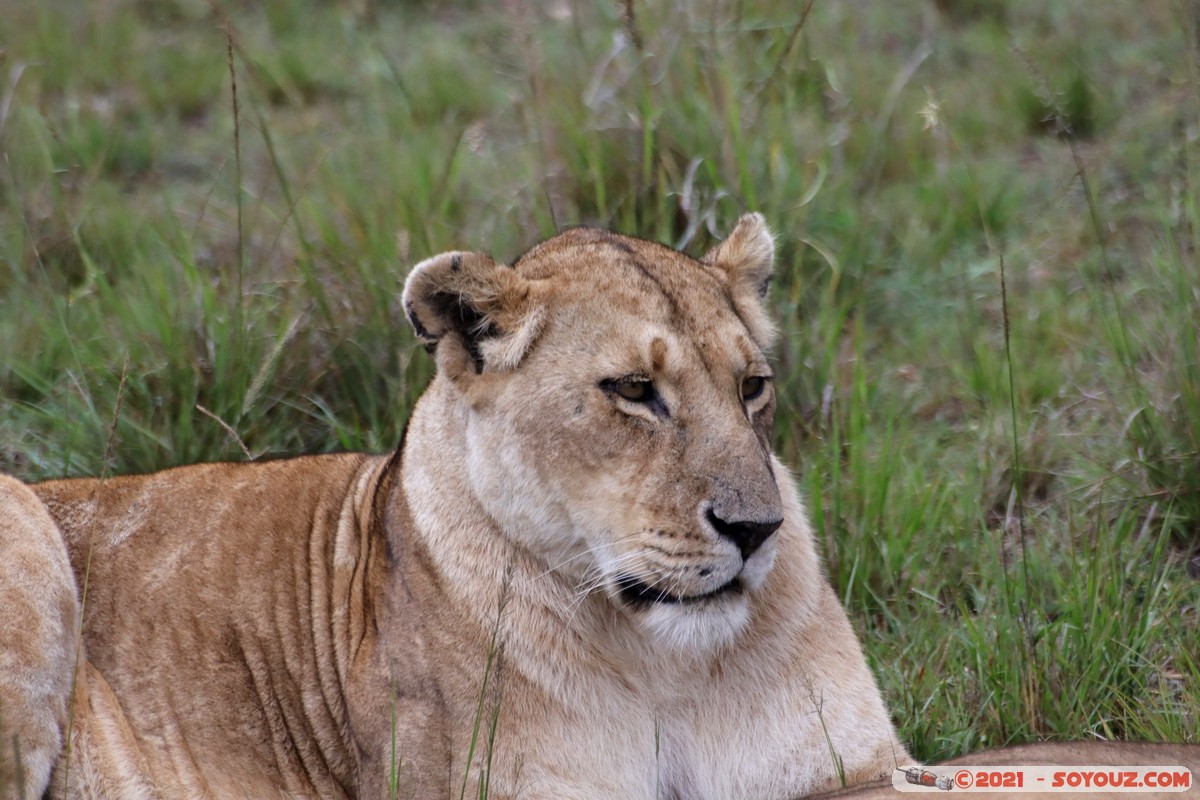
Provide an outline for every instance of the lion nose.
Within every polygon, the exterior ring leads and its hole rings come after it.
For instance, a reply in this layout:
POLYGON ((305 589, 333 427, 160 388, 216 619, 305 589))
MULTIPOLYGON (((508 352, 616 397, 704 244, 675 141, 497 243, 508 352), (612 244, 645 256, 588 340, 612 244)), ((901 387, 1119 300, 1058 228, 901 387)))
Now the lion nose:
POLYGON ((729 521, 722 519, 710 508, 707 512, 707 520, 719 534, 731 540, 740 550, 743 560, 749 559, 768 537, 774 533, 782 525, 783 519, 766 522, 740 521, 729 521))

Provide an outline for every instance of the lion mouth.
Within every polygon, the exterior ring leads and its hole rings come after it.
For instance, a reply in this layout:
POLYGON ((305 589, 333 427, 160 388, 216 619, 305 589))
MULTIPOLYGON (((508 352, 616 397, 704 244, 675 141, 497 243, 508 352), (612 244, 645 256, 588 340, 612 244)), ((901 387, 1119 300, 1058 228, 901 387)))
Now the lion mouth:
POLYGON ((736 577, 719 587, 708 592, 696 595, 676 595, 662 589, 652 587, 630 575, 623 575, 616 580, 620 595, 627 604, 634 606, 646 606, 656 604, 689 604, 707 601, 729 594, 734 595, 743 593, 743 586, 741 579, 736 577))

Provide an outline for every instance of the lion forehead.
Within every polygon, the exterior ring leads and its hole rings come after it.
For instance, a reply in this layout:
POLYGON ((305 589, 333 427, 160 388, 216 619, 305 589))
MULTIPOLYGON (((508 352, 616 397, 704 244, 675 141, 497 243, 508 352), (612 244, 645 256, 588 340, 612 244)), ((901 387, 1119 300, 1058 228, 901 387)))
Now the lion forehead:
POLYGON ((544 242, 517 260, 513 268, 534 283, 539 301, 563 329, 575 329, 601 344, 614 335, 627 344, 628 355, 657 368, 660 362, 683 353, 685 341, 713 354, 726 353, 733 361, 748 362, 762 357, 733 301, 730 286, 717 269, 659 244, 602 230, 574 229, 544 242))
POLYGON ((657 243, 598 229, 580 228, 569 230, 536 246, 514 262, 513 268, 526 278, 572 289, 571 294, 580 293, 601 294, 614 301, 626 294, 644 299, 647 294, 660 295, 669 303, 691 300, 729 307, 728 290, 719 271, 678 251, 657 243))

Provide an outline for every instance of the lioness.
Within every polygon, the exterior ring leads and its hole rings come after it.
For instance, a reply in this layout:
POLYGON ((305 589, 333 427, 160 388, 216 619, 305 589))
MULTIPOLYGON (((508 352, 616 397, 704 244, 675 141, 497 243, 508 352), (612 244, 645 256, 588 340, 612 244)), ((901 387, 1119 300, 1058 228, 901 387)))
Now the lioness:
POLYGON ((402 303, 415 332, 435 355, 437 375, 419 402, 394 455, 330 455, 260 463, 199 465, 142 476, 0 485, 0 702, 9 779, 29 797, 182 797, 441 798, 460 795, 578 800, 644 798, 781 800, 885 777, 911 760, 898 740, 844 611, 826 582, 795 484, 769 448, 775 398, 767 352, 774 333, 762 301, 773 263, 773 241, 760 215, 747 215, 720 246, 698 261, 661 245, 593 229, 572 229, 537 246, 509 267, 479 253, 451 252, 423 261, 408 276, 402 303))

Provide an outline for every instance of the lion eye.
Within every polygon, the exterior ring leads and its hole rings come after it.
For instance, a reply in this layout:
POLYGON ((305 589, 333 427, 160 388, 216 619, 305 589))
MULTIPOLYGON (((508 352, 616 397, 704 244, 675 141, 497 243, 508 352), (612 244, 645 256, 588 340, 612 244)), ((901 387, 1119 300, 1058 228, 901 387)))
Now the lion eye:
POLYGON ((766 378, 759 376, 751 376, 743 379, 741 386, 741 393, 743 401, 747 401, 755 399, 761 395, 766 385, 766 378))
POLYGON ((608 394, 616 396, 628 403, 634 403, 663 418, 670 418, 670 412, 661 396, 655 387, 653 381, 646 379, 643 375, 633 374, 621 378, 601 380, 599 387, 608 394))
POLYGON ((653 389, 652 384, 648 381, 634 381, 630 382, 618 383, 614 388, 615 392, 624 399, 633 402, 647 402, 653 398, 653 389))

